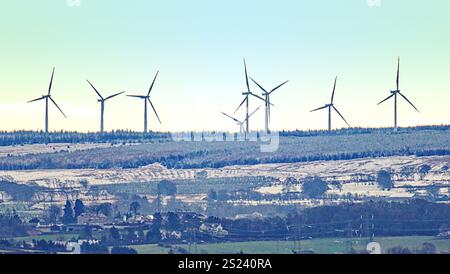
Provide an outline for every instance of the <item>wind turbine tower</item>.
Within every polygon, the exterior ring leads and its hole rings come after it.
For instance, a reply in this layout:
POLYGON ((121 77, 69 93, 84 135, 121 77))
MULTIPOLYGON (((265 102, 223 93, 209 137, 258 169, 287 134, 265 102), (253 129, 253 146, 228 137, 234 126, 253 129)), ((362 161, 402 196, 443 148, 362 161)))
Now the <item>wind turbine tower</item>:
POLYGON ((273 106, 270 101, 270 96, 273 92, 277 90, 290 81, 286 81, 283 83, 274 88, 270 91, 269 92, 267 91, 259 84, 252 78, 251 79, 263 92, 263 94, 261 95, 265 96, 265 100, 264 98, 265 104, 265 132, 267 133, 271 132, 269 130, 270 116, 271 110, 271 106, 273 106))
POLYGON ((100 125, 100 133, 104 133, 104 115, 105 103, 106 101, 119 95, 125 93, 123 92, 117 93, 108 97, 104 98, 100 93, 89 80, 86 80, 89 84, 94 90, 99 97, 98 102, 100 102, 101 106, 100 125))
POLYGON ((394 100, 394 131, 397 132, 398 130, 398 95, 400 95, 404 99, 418 112, 420 112, 416 106, 402 93, 399 86, 400 70, 400 57, 398 57, 397 77, 396 80, 396 90, 391 90, 391 95, 379 103, 377 104, 379 105, 392 98, 393 96, 394 100))
POLYGON ((249 99, 250 95, 255 97, 263 101, 265 100, 261 97, 251 92, 249 82, 249 78, 245 59, 244 57, 244 62, 245 74, 247 91, 242 93, 245 97, 244 99, 235 111, 234 114, 236 114, 239 109, 245 104, 246 106, 246 117, 245 121, 246 121, 245 129, 245 133, 248 134, 250 131, 250 122, 249 105, 249 99))
POLYGON ((52 97, 51 94, 51 92, 53 81, 55 69, 54 67, 53 69, 49 86, 48 91, 48 93, 46 95, 42 95, 42 97, 29 101, 28 103, 34 102, 42 100, 45 100, 45 134, 48 134, 49 132, 49 101, 51 101, 58 109, 63 115, 66 119, 67 118, 63 111, 61 109, 52 97))
POLYGON ((151 100, 150 99, 150 94, 154 86, 154 85, 159 73, 159 70, 156 74, 152 83, 147 94, 148 95, 126 95, 129 97, 138 98, 144 100, 144 133, 148 133, 148 103, 149 103, 153 110, 160 124, 161 124, 161 121, 157 112, 151 100))
POLYGON ((223 112, 221 112, 222 114, 236 122, 239 125, 240 129, 240 134, 245 133, 244 126, 250 117, 257 112, 260 108, 259 106, 257 109, 250 114, 248 116, 244 121, 241 121, 234 117, 223 112))
POLYGON ((331 98, 331 102, 322 107, 313 110, 310 112, 315 112, 324 109, 328 109, 328 131, 331 131, 332 129, 332 110, 336 111, 336 112, 343 120, 346 124, 350 127, 349 123, 347 121, 344 117, 335 106, 334 101, 335 94, 337 81, 337 77, 336 76, 335 80, 331 98))

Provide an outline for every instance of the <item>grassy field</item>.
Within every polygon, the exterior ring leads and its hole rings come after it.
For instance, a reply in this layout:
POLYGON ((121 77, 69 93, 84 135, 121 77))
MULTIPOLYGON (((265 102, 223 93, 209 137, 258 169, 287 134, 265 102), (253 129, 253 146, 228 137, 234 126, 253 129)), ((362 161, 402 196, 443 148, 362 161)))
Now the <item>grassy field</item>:
MULTIPOLYGON (((221 254, 230 254, 242 252, 249 254, 292 254, 295 242, 291 241, 267 241, 263 242, 242 242, 230 243, 208 244, 199 244, 196 249, 198 253, 221 254)), ((385 252, 390 248, 397 246, 407 247, 412 250, 420 247, 426 242, 434 244, 439 252, 450 252, 450 239, 438 239, 434 237, 422 236, 412 236, 410 237, 387 237, 374 239, 382 245, 382 251, 385 252)), ((312 251, 317 254, 347 253, 350 245, 348 239, 344 238, 330 238, 328 239, 321 239, 305 240, 301 242, 301 247, 303 251, 308 250, 312 251)), ((139 245, 137 246, 130 246, 142 254, 165 254, 170 250, 156 245, 139 245)), ((359 242, 353 241, 353 248, 359 251, 365 250, 366 241, 363 240, 359 242)), ((177 245, 187 250, 188 250, 188 245, 177 245)), ((191 251, 195 253, 195 247, 191 245, 191 251)))
POLYGON ((11 239, 17 242, 23 242, 21 241, 30 242, 34 239, 34 240, 59 241, 67 241, 72 239, 73 238, 78 238, 78 234, 51 234, 47 235, 31 236, 22 237, 18 237, 11 239))

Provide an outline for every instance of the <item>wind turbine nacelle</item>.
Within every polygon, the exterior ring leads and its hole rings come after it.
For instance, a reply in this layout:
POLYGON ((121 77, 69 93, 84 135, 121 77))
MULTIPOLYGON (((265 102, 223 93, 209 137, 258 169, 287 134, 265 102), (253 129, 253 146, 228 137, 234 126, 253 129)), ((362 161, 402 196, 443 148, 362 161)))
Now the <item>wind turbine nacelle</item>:
POLYGON ((395 91, 392 90, 390 91, 392 95, 393 94, 400 92, 400 90, 393 90, 395 91))

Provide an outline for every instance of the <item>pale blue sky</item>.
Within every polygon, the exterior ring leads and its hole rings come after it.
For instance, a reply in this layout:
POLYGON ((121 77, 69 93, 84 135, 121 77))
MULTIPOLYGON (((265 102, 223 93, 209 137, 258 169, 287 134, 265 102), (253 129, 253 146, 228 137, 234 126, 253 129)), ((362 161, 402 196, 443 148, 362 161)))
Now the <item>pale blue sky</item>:
MULTIPOLYGON (((291 81, 271 97, 274 104, 271 129, 326 129, 326 112, 310 114, 308 110, 321 106, 329 100, 334 77, 339 75, 335 103, 353 126, 392 126, 392 102, 377 108, 376 103, 388 95, 395 85, 396 57, 402 57, 401 87, 422 111, 419 115, 403 101, 400 105, 400 126, 450 123, 450 84, 449 73, 450 20, 447 15, 450 3, 442 0, 430 1, 381 0, 381 7, 369 7, 366 0, 337 0, 223 1, 201 0, 131 1, 81 0, 80 7, 69 7, 65 0, 18 0, 3 2, 0 12, 1 53, 0 72, 0 122, 3 129, 42 129, 44 105, 40 102, 29 105, 24 102, 44 94, 47 88, 52 67, 56 66, 53 96, 70 117, 66 121, 52 107, 50 125, 52 130, 98 130, 99 110, 95 95, 85 81, 87 77, 106 95, 120 90, 132 93, 146 93, 156 70, 160 69, 160 76, 151 97, 164 123, 157 126, 155 117, 150 115, 150 128, 157 130, 238 130, 237 126, 220 115, 220 111, 233 112, 242 99, 240 93, 245 87, 242 58, 246 57, 250 75, 269 88, 287 80, 291 81)), ((121 96, 107 104, 105 117, 107 130, 123 128, 142 130, 143 109, 142 102, 121 96)), ((251 122, 253 130, 264 128, 262 109, 251 122)), ((345 124, 335 118, 334 125, 341 128, 345 124)), ((261 104, 252 100, 252 110, 261 104)))

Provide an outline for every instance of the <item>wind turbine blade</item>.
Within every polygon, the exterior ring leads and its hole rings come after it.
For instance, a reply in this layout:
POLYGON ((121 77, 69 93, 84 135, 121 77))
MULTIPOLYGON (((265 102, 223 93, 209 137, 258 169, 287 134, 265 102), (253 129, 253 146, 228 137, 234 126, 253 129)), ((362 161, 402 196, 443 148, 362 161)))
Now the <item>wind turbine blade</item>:
POLYGON ((247 91, 250 93, 249 77, 248 76, 246 62, 244 57, 245 76, 246 78, 247 91))
POLYGON ((249 115, 247 120, 247 117, 244 121, 244 123, 252 116, 261 108, 259 106, 257 109, 250 114, 249 115))
POLYGON ((337 81, 337 76, 336 76, 333 89, 331 100, 331 104, 333 104, 334 100, 335 93, 337 81))
POLYGON ((351 127, 347 121, 344 117, 338 110, 334 105, 332 106, 333 108, 339 115, 344 121, 348 126, 349 127, 351 127))
POLYGON ((66 119, 67 117, 60 107, 59 107, 55 101, 50 97, 49 98, 53 103, 59 110, 63 115, 66 119))
MULTIPOLYGON (((265 102, 266 100, 260 96, 253 93, 250 93, 251 95, 265 102)), ((275 106, 273 104, 269 103, 270 105, 275 106)))
POLYGON ((326 108, 329 107, 325 105, 325 106, 309 111, 311 112, 315 112, 326 108))
POLYGON ((100 93, 99 92, 89 80, 86 80, 94 90, 97 94, 102 100, 104 99, 100 93))
POLYGON ((29 103, 30 103, 45 99, 45 96, 39 98, 26 102, 29 103))
POLYGON ((154 106, 150 100, 150 99, 147 98, 156 116, 160 124, 162 124, 162 123, 156 110, 154 106))
POLYGON ((250 78, 263 92, 267 94, 268 92, 260 85, 252 78, 250 76, 250 78))
POLYGON ((400 57, 398 57, 398 63, 397 78, 396 82, 397 86, 397 92, 399 89, 399 85, 400 69, 400 57))
POLYGON ((105 101, 109 99, 113 98, 124 93, 125 92, 121 92, 116 94, 115 94, 108 97, 104 99, 105 101))
POLYGON ((398 92, 414 109, 418 112, 420 112, 416 106, 404 95, 400 92, 398 92))
POLYGON ((53 81, 54 76, 55 68, 53 67, 52 75, 51 78, 48 91, 48 95, 50 95, 53 81))
POLYGON ((233 117, 223 112, 221 112, 222 114, 231 119, 239 123, 242 123, 240 121, 233 117))
POLYGON ((393 97, 395 94, 391 94, 391 95, 379 103, 377 104, 379 105, 383 103, 393 97))
POLYGON ((154 85, 159 73, 159 72, 158 70, 151 85, 148 93, 147 96, 149 96, 154 86, 154 85))
POLYGON ((144 98, 148 98, 146 96, 138 95, 125 95, 128 97, 139 98, 143 99, 144 98))
POLYGON ((248 97, 247 95, 238 107, 233 114, 235 114, 242 106, 246 101, 247 99, 248 101, 248 97))
POLYGON ((276 87, 269 92, 270 95, 272 93, 284 85, 290 81, 285 81, 285 82, 276 87))

